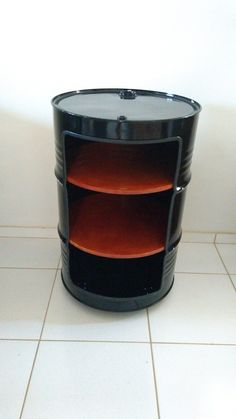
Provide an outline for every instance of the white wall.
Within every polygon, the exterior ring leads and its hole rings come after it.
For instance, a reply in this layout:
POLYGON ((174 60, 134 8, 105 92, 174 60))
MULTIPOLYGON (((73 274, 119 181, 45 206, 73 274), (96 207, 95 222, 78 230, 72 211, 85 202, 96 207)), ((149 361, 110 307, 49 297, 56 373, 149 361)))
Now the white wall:
POLYGON ((185 209, 184 228, 188 230, 236 232, 236 141, 234 130, 236 111, 236 66, 235 62, 236 18, 235 0, 200 0, 124 1, 49 1, 34 2, 22 0, 5 2, 1 10, 0 36, 2 41, 0 73, 0 192, 1 196, 0 225, 54 226, 57 222, 57 208, 56 185, 53 174, 54 156, 50 98, 55 95, 69 90, 98 87, 119 87, 140 88, 167 91, 192 97, 203 105, 197 138, 193 166, 193 176, 185 209))

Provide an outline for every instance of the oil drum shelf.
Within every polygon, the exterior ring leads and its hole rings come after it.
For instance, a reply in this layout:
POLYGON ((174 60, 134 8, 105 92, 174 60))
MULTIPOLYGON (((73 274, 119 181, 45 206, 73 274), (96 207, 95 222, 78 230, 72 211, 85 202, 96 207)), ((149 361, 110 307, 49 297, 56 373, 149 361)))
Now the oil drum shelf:
POLYGON ((56 154, 56 165, 55 172, 58 184, 59 218, 58 231, 61 239, 62 257, 62 279, 65 286, 72 295, 82 302, 100 309, 116 311, 126 311, 144 308, 163 298, 171 289, 174 279, 174 270, 178 244, 181 237, 181 223, 187 186, 190 180, 190 168, 198 117, 201 107, 197 102, 184 97, 165 93, 141 90, 119 89, 92 89, 65 93, 57 96, 53 99, 56 154))

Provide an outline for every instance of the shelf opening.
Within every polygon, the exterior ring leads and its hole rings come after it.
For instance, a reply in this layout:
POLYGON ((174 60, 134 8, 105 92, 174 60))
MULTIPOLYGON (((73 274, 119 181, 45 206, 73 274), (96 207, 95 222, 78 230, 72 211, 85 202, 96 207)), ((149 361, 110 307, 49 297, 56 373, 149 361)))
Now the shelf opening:
POLYGON ((78 140, 70 137, 67 143, 66 153, 67 169, 67 181, 72 184, 87 189, 100 192, 116 194, 142 194, 160 192, 172 189, 174 184, 174 178, 176 170, 178 147, 178 143, 175 141, 163 143, 131 145, 78 140))
POLYGON ((110 258, 135 258, 148 256, 161 252, 165 249, 166 234, 170 200, 170 193, 141 195, 133 196, 106 194, 91 192, 79 192, 77 187, 71 194, 69 221, 69 240, 72 245, 85 252, 99 256, 110 258))

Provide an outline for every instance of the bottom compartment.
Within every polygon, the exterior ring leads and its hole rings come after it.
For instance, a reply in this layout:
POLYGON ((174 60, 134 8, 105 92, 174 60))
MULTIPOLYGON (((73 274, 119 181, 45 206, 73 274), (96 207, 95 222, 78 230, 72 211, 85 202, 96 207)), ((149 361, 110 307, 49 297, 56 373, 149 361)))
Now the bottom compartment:
POLYGON ((170 252, 164 252, 146 257, 134 259, 114 259, 101 257, 89 254, 78 249, 71 245, 62 242, 62 277, 64 284, 68 290, 74 297, 88 305, 101 309, 115 311, 126 311, 140 309, 149 306, 164 297, 170 289, 173 283, 175 261, 176 259, 177 247, 173 248, 170 252))

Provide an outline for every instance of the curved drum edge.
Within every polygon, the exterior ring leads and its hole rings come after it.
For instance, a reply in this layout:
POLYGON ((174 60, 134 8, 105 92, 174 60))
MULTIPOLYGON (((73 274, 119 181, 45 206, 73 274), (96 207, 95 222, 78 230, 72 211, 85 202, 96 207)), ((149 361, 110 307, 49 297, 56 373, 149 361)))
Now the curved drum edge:
POLYGON ((116 312, 122 312, 135 311, 143 309, 148 307, 154 304, 164 298, 170 291, 174 283, 174 276, 170 277, 168 282, 166 281, 164 286, 160 290, 153 293, 138 297, 120 299, 98 295, 89 292, 82 289, 78 287, 73 286, 73 282, 69 282, 64 279, 63 273, 61 273, 61 276, 63 284, 69 293, 76 299, 82 303, 94 308, 101 310, 111 311, 116 312))

